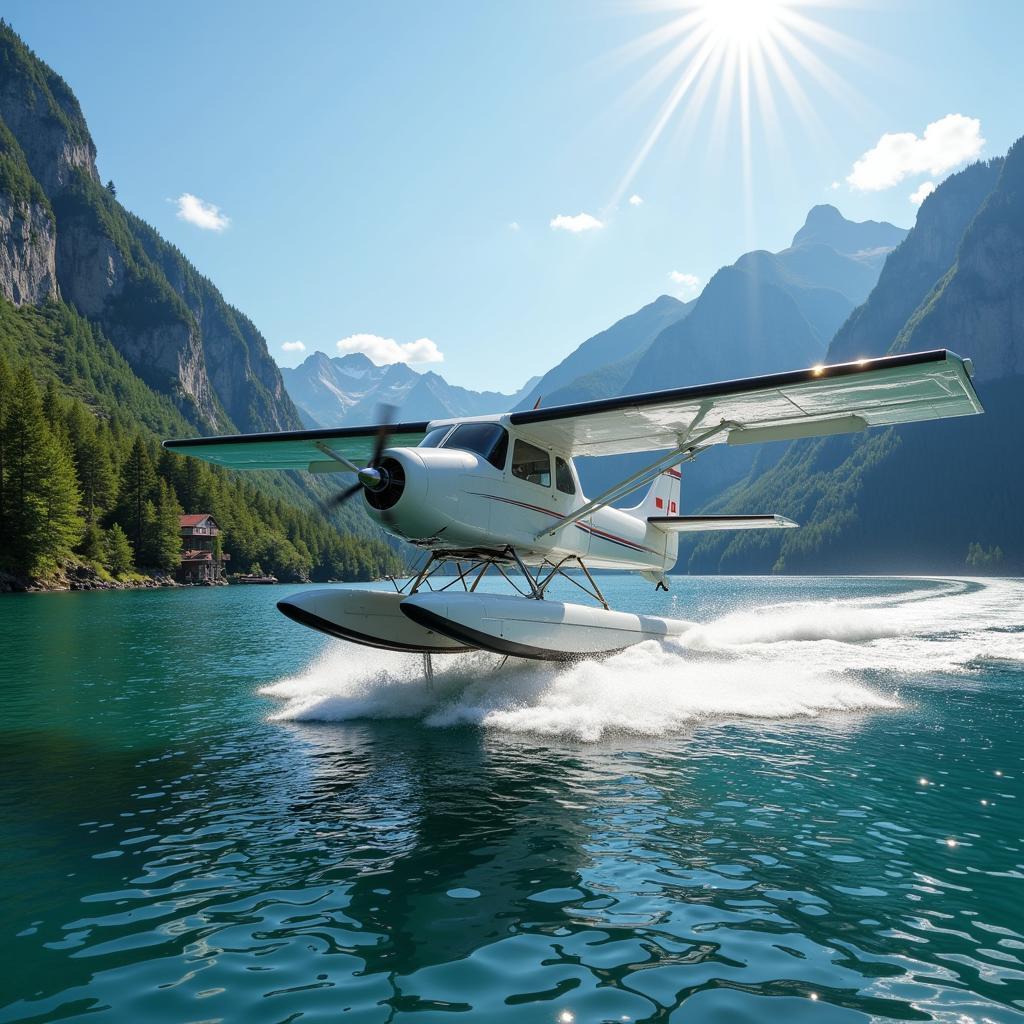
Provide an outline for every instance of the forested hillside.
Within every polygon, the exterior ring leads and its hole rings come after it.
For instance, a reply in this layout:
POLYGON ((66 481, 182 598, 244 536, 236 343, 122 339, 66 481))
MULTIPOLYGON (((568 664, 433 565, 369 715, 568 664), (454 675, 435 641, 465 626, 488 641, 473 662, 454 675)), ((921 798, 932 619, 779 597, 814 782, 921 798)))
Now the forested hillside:
POLYGON ((329 516, 319 506, 330 485, 293 474, 231 475, 160 450, 159 439, 203 432, 298 427, 300 422, 260 333, 177 250, 118 203, 113 186, 101 186, 95 165, 95 149, 77 101, 67 84, 28 50, 9 26, 0 21, 0 567, 8 585, 61 580, 66 570, 88 567, 102 578, 175 567, 179 557, 178 514, 211 511, 223 530, 232 567, 245 571, 255 562, 284 579, 369 578, 400 569, 400 560, 364 516, 347 509, 329 516))
POLYGON ((400 560, 386 543, 368 536, 344 535, 282 474, 243 477, 162 450, 157 439, 189 429, 172 403, 143 385, 94 326, 60 303, 18 309, 0 299, 0 545, 0 569, 16 577, 51 579, 70 567, 84 565, 96 571, 100 578, 124 578, 137 570, 172 570, 181 556, 177 517, 184 511, 211 511, 224 531, 223 545, 234 567, 245 571, 254 563, 284 579, 366 579, 401 570, 400 560))

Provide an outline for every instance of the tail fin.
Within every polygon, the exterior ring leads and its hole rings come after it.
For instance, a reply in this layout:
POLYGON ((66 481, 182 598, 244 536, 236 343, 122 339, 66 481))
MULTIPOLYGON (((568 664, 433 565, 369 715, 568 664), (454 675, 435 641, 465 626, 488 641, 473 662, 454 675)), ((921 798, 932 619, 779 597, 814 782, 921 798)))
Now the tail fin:
POLYGON ((655 479, 642 501, 636 506, 623 510, 645 521, 650 516, 678 515, 681 485, 681 475, 678 469, 672 468, 664 471, 655 479))

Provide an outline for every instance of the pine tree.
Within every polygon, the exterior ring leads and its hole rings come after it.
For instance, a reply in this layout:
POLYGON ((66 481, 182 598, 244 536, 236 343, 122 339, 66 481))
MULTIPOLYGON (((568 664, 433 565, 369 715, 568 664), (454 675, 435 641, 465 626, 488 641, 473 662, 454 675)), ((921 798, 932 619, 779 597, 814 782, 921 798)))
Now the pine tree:
POLYGON ((106 559, 106 551, 103 532, 95 522, 87 522, 77 550, 87 560, 105 565, 106 559))
POLYGON ((13 396, 9 402, 3 425, 4 473, 3 517, 5 542, 2 557, 15 570, 37 575, 54 569, 69 558, 82 533, 83 523, 78 514, 80 496, 70 452, 48 424, 38 389, 27 364, 23 364, 14 376, 13 396))
POLYGON ((146 548, 148 564, 161 569, 175 569, 180 563, 181 546, 180 519, 182 510, 173 490, 166 480, 160 479, 158 487, 158 496, 153 511, 153 521, 146 548))
POLYGON ((115 576, 120 576, 130 571, 133 566, 133 559, 132 550, 127 536, 119 524, 114 523, 104 535, 105 556, 104 560, 107 569, 115 576))
MULTIPOLYGON (((157 478, 148 449, 142 438, 137 436, 121 468, 118 501, 114 517, 124 528, 141 563, 145 564, 147 529, 146 505, 157 495, 157 478)), ((152 517, 155 523, 155 509, 152 517)))
POLYGON ((42 397, 42 406, 44 414, 48 423, 53 430, 63 432, 64 426, 63 404, 57 386, 56 380, 52 377, 47 380, 42 397))
POLYGON ((115 476, 109 455, 98 435, 94 425, 90 425, 83 436, 72 439, 77 473, 82 493, 83 511, 87 522, 94 523, 111 507, 116 490, 115 476))

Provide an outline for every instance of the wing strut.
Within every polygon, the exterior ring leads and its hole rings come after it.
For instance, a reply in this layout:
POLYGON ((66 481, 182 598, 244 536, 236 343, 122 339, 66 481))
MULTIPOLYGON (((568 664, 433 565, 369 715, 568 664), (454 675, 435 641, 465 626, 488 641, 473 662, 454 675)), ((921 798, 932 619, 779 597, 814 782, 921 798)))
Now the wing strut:
POLYGON ((647 484, 665 470, 683 461, 688 461, 696 456, 704 443, 716 434, 734 429, 739 425, 734 422, 724 420, 719 424, 694 436, 688 435, 683 442, 653 463, 633 474, 574 511, 558 520, 553 526, 548 526, 535 535, 535 539, 552 536, 560 529, 576 522, 600 508, 624 497, 647 484))

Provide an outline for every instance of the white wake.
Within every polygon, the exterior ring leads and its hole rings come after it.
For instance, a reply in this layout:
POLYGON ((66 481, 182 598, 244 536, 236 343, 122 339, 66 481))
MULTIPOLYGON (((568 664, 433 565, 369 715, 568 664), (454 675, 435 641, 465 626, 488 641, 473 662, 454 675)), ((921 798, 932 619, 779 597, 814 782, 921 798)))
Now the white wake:
POLYGON ((892 597, 800 602, 745 608, 692 627, 675 641, 643 643, 609 658, 566 666, 501 659, 484 653, 436 657, 434 690, 424 687, 421 657, 393 654, 333 642, 300 674, 266 686, 259 692, 282 701, 275 720, 310 721, 408 718, 433 727, 460 725, 594 741, 613 733, 662 737, 700 720, 743 718, 777 719, 901 707, 898 689, 926 683, 938 673, 968 674, 993 661, 1024 662, 1024 583, 1001 581, 921 581, 921 587, 892 597))

